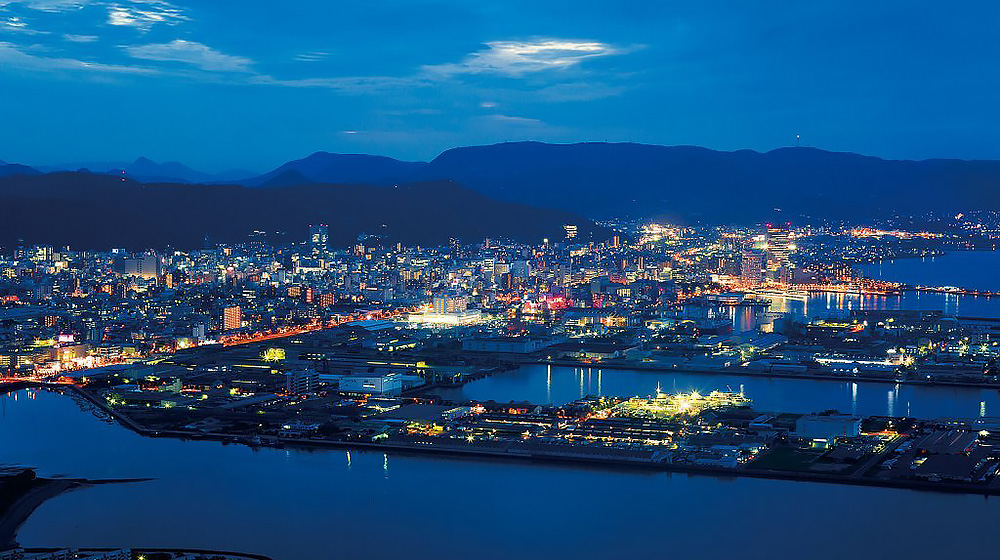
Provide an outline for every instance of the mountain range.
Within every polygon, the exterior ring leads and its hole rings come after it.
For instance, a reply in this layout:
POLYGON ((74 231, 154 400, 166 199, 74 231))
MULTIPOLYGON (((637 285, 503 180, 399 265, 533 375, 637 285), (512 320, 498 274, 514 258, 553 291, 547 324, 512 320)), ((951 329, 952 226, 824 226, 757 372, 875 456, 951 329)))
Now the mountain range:
POLYGON ((169 162, 157 163, 146 157, 139 157, 131 162, 81 162, 77 163, 35 167, 37 171, 46 172, 75 171, 83 170, 92 172, 124 176, 131 179, 142 182, 199 183, 226 183, 235 182, 255 176, 254 172, 243 170, 233 170, 215 174, 198 171, 178 162, 169 162))
POLYGON ((78 249, 106 249, 117 246, 132 249, 171 247, 182 249, 202 248, 207 237, 211 242, 239 243, 255 230, 263 231, 283 242, 306 240, 308 224, 328 223, 331 247, 351 246, 362 235, 379 236, 384 243, 443 245, 453 236, 472 244, 487 238, 509 238, 538 244, 543 238, 562 239, 565 223, 578 225, 580 240, 604 240, 609 233, 581 215, 495 200, 450 181, 433 181, 391 186, 312 184, 276 189, 258 189, 235 185, 202 185, 167 183, 141 183, 125 177, 84 172, 14 175, 0 178, 0 246, 11 247, 18 243, 68 245, 78 249))
POLYGON ((428 163, 403 162, 383 157, 317 153, 303 159, 289 162, 264 175, 245 181, 248 186, 281 187, 309 182, 393 184, 417 180, 450 179, 494 198, 572 211, 594 217, 668 217, 684 222, 702 221, 752 223, 770 216, 777 207, 787 215, 853 219, 885 216, 887 212, 920 213, 935 210, 1000 209, 1000 161, 934 160, 894 160, 808 148, 783 148, 763 153, 749 150, 726 152, 691 146, 664 146, 622 143, 545 144, 532 141, 450 149, 428 163))
MULTIPOLYGON (((839 219, 862 219, 899 214, 920 214, 932 211, 958 212, 973 209, 1000 209, 1000 161, 940 159, 922 160, 893 160, 806 147, 782 148, 766 152, 743 150, 727 152, 692 146, 666 146, 626 143, 551 144, 535 142, 516 142, 449 149, 429 162, 408 162, 382 156, 320 152, 286 163, 262 175, 237 178, 238 172, 224 176, 203 174, 178 163, 157 164, 143 157, 117 171, 109 169, 104 172, 144 182, 241 184, 252 190, 281 190, 309 185, 364 185, 379 187, 450 180, 492 199, 554 209, 592 217, 663 217, 683 222, 734 223, 751 224, 771 217, 776 207, 793 220, 803 217, 839 219)), ((36 173, 32 168, 0 164, 0 176, 36 173)))

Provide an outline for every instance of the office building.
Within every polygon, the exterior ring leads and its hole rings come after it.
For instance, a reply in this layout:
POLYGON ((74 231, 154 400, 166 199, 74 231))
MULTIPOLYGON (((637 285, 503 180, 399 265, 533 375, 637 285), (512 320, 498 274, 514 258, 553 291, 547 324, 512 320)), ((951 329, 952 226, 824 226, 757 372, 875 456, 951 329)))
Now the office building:
POLYGON ((308 244, 310 253, 314 257, 326 257, 328 250, 328 226, 325 224, 309 225, 309 239, 308 244))
POLYGON ((743 282, 749 285, 758 285, 763 284, 765 268, 765 252, 758 250, 752 249, 743 251, 741 260, 740 275, 743 282))
POLYGON ((241 328, 242 324, 242 310, 240 306, 228 306, 223 309, 223 330, 232 330, 241 328))

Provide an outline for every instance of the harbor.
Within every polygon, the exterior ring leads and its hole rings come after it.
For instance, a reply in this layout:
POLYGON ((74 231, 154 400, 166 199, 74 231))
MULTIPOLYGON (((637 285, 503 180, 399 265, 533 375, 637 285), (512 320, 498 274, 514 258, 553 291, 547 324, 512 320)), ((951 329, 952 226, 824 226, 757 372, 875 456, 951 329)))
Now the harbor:
MULTIPOLYGON (((790 520, 779 544, 745 524, 733 525, 729 536, 759 551, 747 553, 748 558, 762 558, 808 548, 811 537, 797 529, 807 521, 795 520, 805 504, 824 505, 811 509, 809 523, 822 522, 832 530, 877 522, 883 530, 947 531, 964 535, 960 543, 950 542, 947 549, 971 559, 988 534, 987 526, 1000 502, 980 496, 851 485, 804 483, 704 472, 705 476, 625 466, 611 467, 585 462, 559 462, 366 448, 251 447, 208 441, 144 437, 93 414, 62 394, 22 391, 8 397, 0 433, 16 460, 38 464, 42 474, 65 472, 71 466, 81 477, 145 476, 154 480, 127 487, 108 485, 67 494, 46 503, 23 527, 19 538, 25 547, 58 541, 64 546, 130 545, 251 550, 278 560, 294 560, 301 553, 322 555, 331 545, 325 526, 337 519, 337 530, 351 532, 356 538, 337 545, 341 555, 369 553, 373 558, 393 558, 405 553, 409 543, 419 542, 426 530, 405 520, 461 509, 471 512, 459 534, 438 544, 440 554, 458 553, 476 539, 486 538, 500 522, 541 544, 527 557, 538 558, 561 551, 582 554, 625 527, 614 516, 600 515, 600 531, 571 537, 579 519, 532 508, 532 497, 542 493, 561 508, 583 512, 599 492, 605 506, 631 512, 635 541, 608 543, 618 549, 657 554, 671 550, 694 554, 710 536, 711 528, 690 518, 689 503, 697 502, 712 511, 725 512, 739 503, 759 499, 758 514, 790 520), (684 534, 676 533, 669 544, 639 537, 666 522, 685 525, 684 534), (373 551, 365 542, 378 537, 375 521, 394 527, 399 538, 373 551), (262 502, 273 515, 265 530, 254 521, 262 502), (69 512, 101 503, 98 514, 79 518, 69 512), (922 511, 917 520, 892 514, 901 511, 922 511), (500 509, 478 507, 484 501, 509 505, 500 509), (192 512, 187 504, 196 498, 206 507, 192 512), (39 426, 30 437, 18 434, 27 425, 39 426), (161 529, 167 529, 175 536, 165 541, 161 529)), ((514 546, 500 545, 481 554, 490 560, 516 554, 514 546)), ((895 554, 905 543, 872 544, 872 554, 895 554)), ((836 547, 813 555, 823 560, 837 558, 844 551, 836 547)), ((943 543, 920 549, 920 553, 946 552, 943 543)), ((494 376, 483 381, 495 382, 504 376, 494 376)))

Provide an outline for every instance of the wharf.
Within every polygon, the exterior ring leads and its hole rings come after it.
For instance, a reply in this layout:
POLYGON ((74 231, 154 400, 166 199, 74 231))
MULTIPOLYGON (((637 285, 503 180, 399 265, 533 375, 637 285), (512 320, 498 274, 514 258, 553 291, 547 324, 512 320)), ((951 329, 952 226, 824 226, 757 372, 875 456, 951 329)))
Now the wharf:
MULTIPOLYGON (((525 445, 518 442, 502 442, 489 446, 454 443, 382 441, 371 442, 282 437, 269 438, 274 446, 310 449, 324 448, 351 449, 421 455, 431 454, 479 458, 584 465, 618 469, 638 470, 731 478, 741 477, 907 489, 951 493, 985 495, 1000 495, 1000 486, 993 484, 982 486, 968 484, 907 479, 885 479, 864 476, 874 462, 861 469, 858 476, 823 473, 783 471, 748 467, 730 468, 691 464, 680 464, 659 460, 655 454, 645 457, 629 454, 625 450, 576 448, 559 445, 525 445)), ((181 430, 154 430, 143 427, 79 388, 72 388, 131 430, 141 435, 152 437, 213 440, 223 442, 240 442, 240 437, 235 434, 181 430)))

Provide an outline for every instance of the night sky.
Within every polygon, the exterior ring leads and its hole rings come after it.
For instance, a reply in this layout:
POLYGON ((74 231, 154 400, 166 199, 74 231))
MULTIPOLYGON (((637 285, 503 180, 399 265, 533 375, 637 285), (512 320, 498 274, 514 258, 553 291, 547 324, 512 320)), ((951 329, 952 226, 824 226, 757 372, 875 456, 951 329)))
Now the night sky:
POLYGON ((1000 2, 818 1, 777 2, 522 0, 485 1, 194 0, 0 0, 0 160, 37 165, 95 161, 127 161, 141 155, 160 161, 176 160, 211 172, 240 167, 259 172, 315 151, 375 153, 423 161, 452 146, 530 139, 559 142, 597 140, 699 145, 724 150, 767 150, 794 144, 799 133, 802 145, 895 158, 1000 158, 1000 72, 1000 2))

